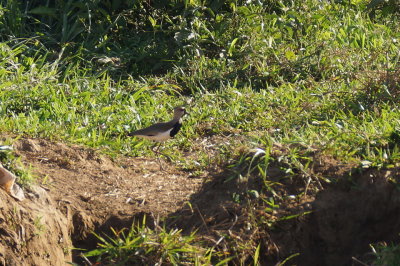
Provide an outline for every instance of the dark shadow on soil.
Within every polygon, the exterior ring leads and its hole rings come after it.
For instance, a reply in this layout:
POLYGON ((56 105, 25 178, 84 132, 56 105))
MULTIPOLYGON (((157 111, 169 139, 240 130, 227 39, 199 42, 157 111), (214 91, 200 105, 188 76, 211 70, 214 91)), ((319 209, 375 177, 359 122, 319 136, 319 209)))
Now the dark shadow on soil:
POLYGON ((313 205, 313 212, 301 226, 302 231, 297 237, 301 253, 299 259, 303 265, 358 265, 352 257, 364 262, 366 253, 371 252, 370 244, 383 241, 387 243, 394 242, 399 242, 400 220, 400 187, 390 180, 400 181, 399 169, 394 169, 390 171, 386 170, 379 171, 375 170, 368 170, 355 175, 350 180, 344 180, 318 193, 313 205))
MULTIPOLYGON (((400 230, 400 188, 396 183, 400 181, 399 169, 389 170, 364 170, 358 173, 346 173, 338 177, 336 184, 324 184, 324 189, 317 193, 315 199, 310 203, 300 203, 296 206, 287 207, 293 214, 311 210, 311 214, 305 216, 276 223, 272 229, 262 224, 256 231, 265 231, 254 239, 261 244, 261 265, 275 265, 291 255, 299 253, 299 255, 291 259, 289 264, 304 265, 359 265, 353 257, 360 261, 368 262, 371 258, 371 244, 379 242, 393 243, 400 242, 398 234, 400 230)), ((170 215, 168 219, 170 226, 181 228, 186 232, 197 230, 199 234, 218 241, 224 233, 227 237, 237 236, 244 241, 256 236, 246 232, 246 223, 249 216, 245 209, 246 203, 235 203, 232 194, 242 195, 246 191, 261 184, 250 180, 247 184, 236 181, 226 182, 230 175, 226 171, 215 176, 190 198, 190 204, 170 215)), ((253 262, 250 255, 244 263, 253 262)), ((224 248, 224 241, 220 241, 219 246, 224 248)), ((265 214, 255 212, 260 217, 265 214)))
POLYGON ((228 225, 232 223, 235 219, 235 216, 240 216, 240 204, 234 202, 232 198, 232 193, 239 193, 242 189, 234 182, 224 182, 228 177, 225 172, 214 177, 212 181, 204 183, 200 191, 192 195, 190 201, 190 206, 186 205, 181 209, 170 215, 168 219, 169 225, 181 228, 186 232, 190 232, 195 229, 201 232, 210 232, 211 227, 217 226, 224 222, 228 225))
MULTIPOLYGON (((239 240, 243 242, 256 240, 261 246, 261 250, 266 251, 259 256, 266 261, 279 261, 276 251, 277 247, 272 243, 268 232, 263 228, 255 228, 247 229, 252 215, 257 215, 258 211, 251 213, 248 212, 249 200, 256 200, 246 192, 253 190, 259 190, 262 186, 260 178, 249 177, 249 179, 242 179, 235 177, 232 171, 227 170, 211 176, 209 182, 205 182, 199 191, 191 196, 190 203, 168 216, 167 222, 169 227, 176 227, 182 229, 184 233, 189 233, 196 230, 199 235, 204 236, 205 240, 211 240, 209 244, 221 249, 219 250, 236 250, 237 248, 230 246, 234 242, 224 241, 229 238, 239 240)), ((304 188, 304 184, 298 184, 292 180, 285 185, 286 191, 277 191, 281 196, 298 192, 299 187, 304 188)), ((245 264, 252 263, 252 257, 254 250, 248 250, 243 252, 242 257, 238 260, 234 259, 231 264, 235 265, 240 263, 245 264)), ((283 178, 286 174, 276 166, 272 166, 269 170, 270 180, 277 181, 283 178)), ((283 209, 295 212, 299 211, 298 206, 288 206, 283 209)), ((268 265, 264 261, 261 265, 268 265)), ((305 208, 301 205, 300 209, 305 208)))

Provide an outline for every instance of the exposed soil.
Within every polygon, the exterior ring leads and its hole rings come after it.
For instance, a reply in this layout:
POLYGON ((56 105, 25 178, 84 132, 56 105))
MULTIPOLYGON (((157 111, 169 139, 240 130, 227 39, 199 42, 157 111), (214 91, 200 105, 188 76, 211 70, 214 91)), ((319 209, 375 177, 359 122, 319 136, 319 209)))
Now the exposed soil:
POLYGON ((46 192, 45 190, 39 187, 33 187, 25 192, 26 198, 23 202, 18 202, 7 194, 2 190, 0 190, 0 265, 64 265, 66 261, 72 261, 70 249, 72 244, 70 238, 71 223, 58 209, 54 208, 56 204, 46 192))
MULTIPOLYGON (((107 231, 110 226, 116 228, 129 227, 134 219, 141 219, 145 214, 151 217, 167 217, 168 226, 177 226, 187 232, 195 229, 208 240, 222 249, 234 249, 223 239, 230 238, 244 242, 251 241, 262 244, 262 259, 265 265, 272 265, 295 253, 301 254, 290 261, 299 265, 357 265, 352 257, 363 260, 370 249, 368 245, 380 241, 399 241, 397 234, 400 230, 400 192, 391 180, 400 180, 399 169, 388 171, 366 171, 351 174, 351 166, 341 164, 331 158, 315 155, 313 177, 332 177, 338 180, 334 185, 316 181, 312 187, 298 180, 281 181, 284 174, 277 165, 271 165, 269 170, 271 182, 279 180, 284 186, 275 190, 283 199, 278 210, 267 214, 261 207, 250 210, 246 202, 249 198, 245 191, 259 186, 259 180, 238 180, 226 182, 231 172, 215 169, 204 178, 193 178, 191 173, 177 170, 173 163, 163 162, 163 172, 156 160, 143 158, 109 158, 92 149, 41 139, 19 139, 13 146, 25 165, 31 165, 34 173, 39 177, 38 185, 26 191, 27 199, 20 204, 0 190, 0 265, 64 265, 66 261, 73 261, 83 264, 78 257, 78 253, 71 254, 69 247, 95 248, 96 240, 90 233, 94 231, 107 231), (276 221, 285 216, 303 213, 296 218, 275 222, 273 228, 261 223, 259 227, 255 227, 248 221, 263 220, 276 221), (242 201, 233 201, 233 194, 241 196, 242 201), (305 195, 300 198, 290 197, 301 192, 305 195)), ((241 258, 242 262, 250 261, 253 250, 249 250, 249 256, 241 258)))
POLYGON ((18 144, 17 148, 24 162, 33 166, 35 172, 40 176, 48 176, 42 185, 47 187, 51 196, 61 204, 69 204, 84 211, 94 219, 102 220, 111 215, 131 214, 143 211, 164 215, 179 208, 181 203, 189 199, 190 195, 200 187, 201 179, 188 179, 186 173, 178 171, 167 163, 161 163, 164 170, 160 171, 160 166, 157 161, 141 158, 119 158, 115 162, 92 149, 85 149, 79 146, 70 146, 60 143, 55 143, 43 140, 25 139, 18 144))
POLYGON ((16 149, 25 164, 33 166, 33 171, 41 178, 42 182, 41 186, 45 188, 49 194, 57 203, 57 208, 63 212, 73 223, 72 239, 76 245, 86 248, 94 248, 95 243, 94 238, 89 235, 92 231, 101 227, 109 229, 109 226, 118 227, 130 227, 133 218, 147 212, 150 216, 165 216, 181 207, 201 185, 202 179, 187 178, 187 173, 181 172, 165 162, 161 162, 164 170, 160 170, 159 161, 142 158, 119 158, 114 161, 94 150, 73 145, 69 146, 62 143, 57 143, 41 139, 24 139, 15 144, 16 149), (87 245, 92 242, 93 246, 87 245))

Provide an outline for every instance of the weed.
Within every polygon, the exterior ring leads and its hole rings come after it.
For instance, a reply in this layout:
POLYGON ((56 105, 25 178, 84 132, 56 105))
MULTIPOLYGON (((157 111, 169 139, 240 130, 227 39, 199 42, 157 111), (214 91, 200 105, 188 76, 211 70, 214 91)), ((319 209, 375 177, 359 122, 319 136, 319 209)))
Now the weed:
POLYGON ((42 219, 44 217, 40 216, 38 216, 34 219, 33 223, 35 227, 36 231, 35 230, 35 235, 38 236, 45 232, 46 228, 45 224, 43 224, 42 219))
MULTIPOLYGON (((99 241, 99 248, 86 253, 85 256, 90 257, 97 257, 97 262, 107 262, 120 265, 132 264, 133 263, 146 264, 159 262, 168 264, 187 263, 197 265, 211 264, 214 259, 220 256, 215 250, 203 248, 198 244, 197 238, 194 232, 186 236, 182 235, 181 230, 174 229, 168 230, 158 226, 153 230, 143 225, 132 225, 131 229, 126 234, 126 230, 116 231, 111 228, 114 235, 111 237, 107 236, 103 237, 99 235, 95 234, 99 241)), ((230 259, 226 259, 221 262, 225 263, 230 259)), ((145 225, 145 217, 143 223, 145 225)), ((217 265, 221 265, 220 261, 217 265)))
POLYGON ((373 265, 394 265, 392 266, 397 265, 400 261, 400 246, 392 244, 393 245, 388 245, 385 243, 381 243, 381 244, 373 246, 371 246, 373 252, 376 257, 375 262, 374 260, 373 265))
POLYGON ((13 148, 10 144, 15 140, 8 139, 3 143, 7 145, 0 146, 0 160, 2 165, 9 170, 18 177, 17 182, 24 187, 27 187, 35 182, 35 177, 31 168, 26 166, 22 163, 20 158, 14 153, 13 148))

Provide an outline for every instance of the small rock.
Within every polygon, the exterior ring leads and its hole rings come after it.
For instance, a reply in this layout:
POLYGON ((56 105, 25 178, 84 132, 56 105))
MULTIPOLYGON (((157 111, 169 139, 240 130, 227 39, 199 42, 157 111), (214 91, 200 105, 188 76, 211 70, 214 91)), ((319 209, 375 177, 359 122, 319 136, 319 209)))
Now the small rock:
POLYGON ((22 140, 20 144, 20 149, 24 151, 33 152, 38 152, 40 151, 40 147, 31 140, 29 139, 24 139, 26 140, 22 140))
POLYGON ((25 198, 24 193, 21 187, 15 183, 16 176, 7 170, 0 164, 0 187, 1 187, 9 194, 16 199, 20 201, 21 201, 25 198))
POLYGON ((39 186, 32 185, 31 187, 30 185, 30 195, 33 195, 35 199, 41 202, 47 204, 49 201, 49 196, 46 190, 39 186))

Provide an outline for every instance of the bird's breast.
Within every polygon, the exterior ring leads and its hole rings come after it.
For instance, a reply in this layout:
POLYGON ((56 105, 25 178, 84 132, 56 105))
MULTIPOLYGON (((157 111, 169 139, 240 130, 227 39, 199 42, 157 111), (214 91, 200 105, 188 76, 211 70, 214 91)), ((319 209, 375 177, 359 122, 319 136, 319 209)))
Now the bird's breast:
POLYGON ((174 137, 179 131, 181 129, 182 125, 181 121, 180 120, 176 123, 175 123, 173 127, 170 131, 170 137, 174 137))

